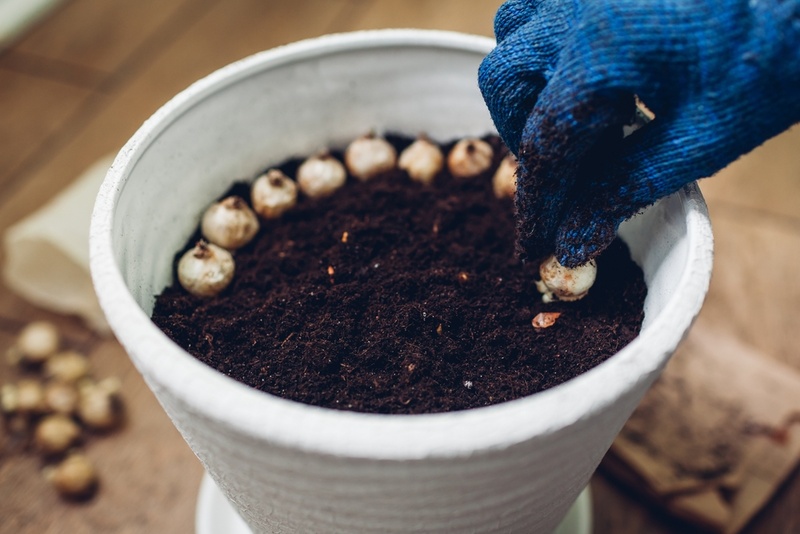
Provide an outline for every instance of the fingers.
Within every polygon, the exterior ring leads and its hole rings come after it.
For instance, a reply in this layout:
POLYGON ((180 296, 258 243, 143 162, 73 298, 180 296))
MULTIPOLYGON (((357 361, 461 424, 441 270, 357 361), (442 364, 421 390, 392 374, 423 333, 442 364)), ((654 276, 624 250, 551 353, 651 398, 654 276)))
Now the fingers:
POLYGON ((553 69, 561 44, 562 28, 554 25, 551 19, 545 25, 537 18, 507 36, 482 62, 479 69, 478 78, 479 85, 493 120, 501 136, 511 151, 517 154, 522 130, 530 113, 533 108, 553 69))
POLYGON ((658 118, 620 143, 606 154, 597 153, 585 161, 578 173, 582 187, 575 190, 565 207, 556 237, 556 256, 571 265, 580 264, 596 257, 614 238, 619 225, 626 219, 665 196, 674 193, 687 183, 711 174, 729 162, 726 157, 719 158, 723 152, 725 129, 716 124, 712 127, 698 118, 683 113, 679 118, 658 118))
POLYGON ((518 179, 519 213, 533 222, 521 224, 520 246, 534 256, 551 245, 562 264, 572 267, 595 257, 614 239, 619 224, 636 212, 694 180, 711 175, 800 119, 800 101, 796 97, 797 47, 788 26, 787 11, 773 21, 776 10, 757 2, 733 1, 730 6, 743 10, 742 16, 718 18, 719 5, 706 1, 696 6, 664 4, 658 20, 653 18, 653 4, 624 0, 618 3, 590 2, 575 33, 565 35, 566 49, 560 53, 556 72, 541 93, 522 138, 530 137, 532 172, 523 171, 518 179), (590 116, 586 128, 572 123, 583 121, 580 107, 569 102, 598 102, 597 96, 617 93, 638 93, 656 113, 656 120, 629 138, 603 145, 602 125, 612 129, 614 117, 601 110, 600 117, 590 116), (548 137, 561 136, 554 149, 546 149, 547 138, 535 130, 550 125, 548 137), (562 153, 563 169, 554 168, 558 152, 562 153), (601 145, 586 147, 593 140, 601 145), (756 17, 744 16, 752 10, 756 17))
POLYGON ((518 237, 520 251, 524 257, 536 258, 552 253, 566 213, 575 198, 585 186, 585 162, 597 159, 592 154, 606 154, 620 146, 622 126, 632 117, 634 109, 633 95, 624 91, 585 92, 576 81, 557 77, 544 89, 525 127, 520 154, 520 169, 517 181, 516 206, 518 214, 518 237))
MULTIPOLYGON (((745 139, 751 134, 736 113, 726 115, 729 120, 723 120, 723 111, 705 107, 703 113, 693 113, 686 110, 698 108, 695 102, 674 117, 659 117, 605 154, 598 154, 586 159, 577 173, 576 181, 584 185, 576 189, 566 204, 555 240, 557 258, 565 265, 574 266, 594 258, 613 240, 621 223, 642 209, 675 192, 688 183, 713 174, 759 143, 745 139)), ((765 139, 758 134, 755 139, 765 139)))

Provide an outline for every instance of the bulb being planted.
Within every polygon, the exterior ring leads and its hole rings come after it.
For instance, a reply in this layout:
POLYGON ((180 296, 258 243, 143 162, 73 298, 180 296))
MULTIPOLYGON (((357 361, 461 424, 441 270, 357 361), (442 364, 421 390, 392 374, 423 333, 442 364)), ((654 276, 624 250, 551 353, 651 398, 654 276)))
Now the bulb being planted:
POLYGON ((541 264, 539 269, 541 280, 536 282, 537 289, 542 295, 542 301, 548 303, 555 300, 568 301, 575 301, 584 297, 592 286, 596 278, 597 266, 594 260, 574 268, 564 267, 553 255, 541 264))

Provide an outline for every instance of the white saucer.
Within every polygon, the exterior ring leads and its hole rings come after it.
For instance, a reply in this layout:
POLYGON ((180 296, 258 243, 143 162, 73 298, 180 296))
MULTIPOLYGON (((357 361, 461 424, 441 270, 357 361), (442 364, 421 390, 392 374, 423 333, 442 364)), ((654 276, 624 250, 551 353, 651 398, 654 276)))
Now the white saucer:
MULTIPOLYGON (((217 487, 209 475, 205 473, 200 486, 195 517, 195 534, 252 534, 252 532, 217 487)), ((579 496, 560 525, 555 529, 554 534, 590 534, 592 527, 592 512, 590 491, 588 485, 579 496)))

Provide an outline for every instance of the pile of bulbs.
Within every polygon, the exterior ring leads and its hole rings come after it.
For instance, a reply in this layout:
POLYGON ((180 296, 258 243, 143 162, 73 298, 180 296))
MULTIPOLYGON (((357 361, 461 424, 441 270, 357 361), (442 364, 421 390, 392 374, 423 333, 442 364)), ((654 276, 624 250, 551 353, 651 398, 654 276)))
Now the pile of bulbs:
POLYGON ((46 460, 45 476, 62 496, 69 498, 84 498, 92 495, 97 486, 97 474, 92 464, 78 448, 87 432, 108 432, 121 423, 122 407, 119 394, 120 382, 115 377, 97 381, 92 378, 88 357, 75 350, 63 349, 61 335, 56 326, 46 321, 35 321, 23 328, 7 355, 10 363, 35 374, 0 386, 0 403, 5 427, 9 435, 33 447, 46 460))
MULTIPOLYGON (((413 142, 398 155, 393 145, 383 138, 369 134, 352 141, 345 149, 343 163, 326 151, 308 158, 299 166, 294 180, 277 169, 270 169, 252 182, 250 193, 252 206, 240 197, 230 196, 212 204, 204 213, 200 227, 203 239, 181 257, 178 264, 178 280, 182 287, 195 296, 212 297, 224 290, 232 281, 235 269, 234 253, 253 239, 260 229, 260 220, 277 219, 296 205, 299 193, 313 199, 330 195, 345 185, 348 175, 364 182, 398 167, 412 180, 428 186, 445 167, 455 179, 470 179, 489 171, 494 159, 494 150, 490 144, 478 138, 461 139, 453 145, 446 157, 439 146, 423 136, 413 142)), ((574 269, 566 268, 552 257, 542 263, 540 270, 542 280, 536 284, 544 302, 556 300, 573 301, 584 297, 595 280, 596 266, 593 261, 574 269)), ((501 162, 491 179, 496 198, 513 198, 516 191, 517 160, 509 153, 501 162)))

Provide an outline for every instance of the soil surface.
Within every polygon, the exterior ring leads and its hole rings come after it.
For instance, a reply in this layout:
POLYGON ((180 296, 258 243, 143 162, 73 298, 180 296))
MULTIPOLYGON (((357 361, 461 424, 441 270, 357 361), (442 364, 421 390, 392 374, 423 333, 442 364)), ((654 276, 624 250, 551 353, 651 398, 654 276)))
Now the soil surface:
MULTIPOLYGON (((262 391, 300 402, 331 408, 378 413, 413 414, 461 410, 490 405, 530 395, 562 383, 598 365, 630 342, 640 332, 646 288, 641 270, 631 261, 626 245, 617 239, 598 259, 598 277, 588 296, 577 302, 543 304, 534 283, 538 278, 538 261, 521 262, 515 255, 513 201, 494 197, 490 179, 505 150, 496 136, 487 138, 496 148, 495 167, 480 177, 456 180, 443 171, 432 186, 418 185, 397 169, 364 183, 352 179, 331 197, 316 200, 300 197, 297 207, 276 221, 265 222, 254 241, 235 253, 236 271, 233 283, 219 296, 205 299, 191 296, 176 283, 158 296, 152 319, 175 342, 212 368, 262 391), (552 327, 535 330, 531 321, 539 312, 562 312, 552 327)), ((249 199, 248 180, 241 181, 230 192, 249 199)), ((292 160, 278 166, 292 178, 300 160, 292 160)), ((411 140, 389 136, 399 151, 411 140)), ((185 246, 188 250, 199 237, 197 233, 185 246)))

